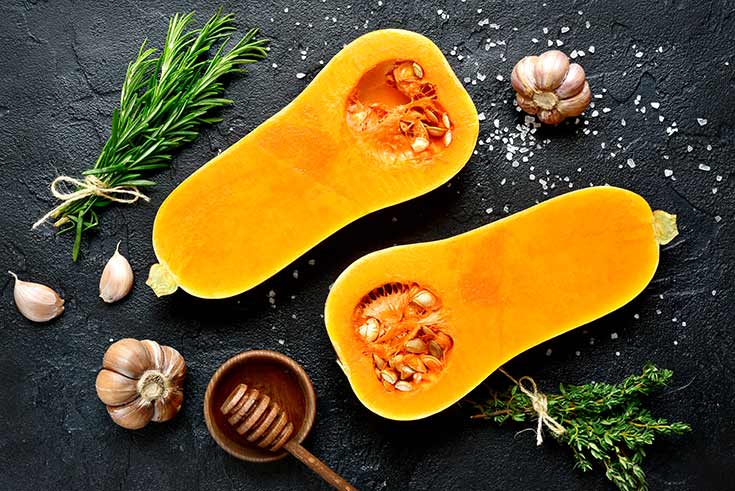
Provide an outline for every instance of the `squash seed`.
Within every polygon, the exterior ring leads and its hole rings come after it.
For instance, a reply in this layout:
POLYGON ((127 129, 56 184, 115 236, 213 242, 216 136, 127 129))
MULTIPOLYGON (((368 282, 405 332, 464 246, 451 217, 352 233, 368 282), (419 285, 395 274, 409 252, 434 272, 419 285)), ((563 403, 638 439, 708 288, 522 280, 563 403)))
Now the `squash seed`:
POLYGON ((447 113, 446 112, 442 114, 442 121, 444 125, 447 129, 451 129, 451 122, 447 113))
POLYGON ((410 340, 404 345, 406 350, 411 353, 425 353, 427 349, 426 343, 419 338, 415 338, 410 340))
POLYGON ((418 79, 422 79, 424 75, 424 72, 422 67, 418 64, 414 62, 412 65, 413 71, 415 75, 418 79))
POLYGON ((434 357, 440 360, 443 358, 443 350, 441 346, 434 340, 431 340, 428 345, 429 349, 429 353, 434 357))
POLYGON ((380 371, 380 375, 382 379, 386 382, 390 384, 395 384, 398 379, 396 374, 393 370, 385 369, 380 371))
POLYGON ((432 371, 438 371, 442 369, 443 365, 441 361, 437 358, 431 355, 422 355, 421 360, 428 369, 432 371))
POLYGON ((451 144, 452 140, 452 134, 451 130, 447 130, 443 138, 444 145, 448 147, 451 144))
POLYGON ((413 375, 413 379, 416 384, 422 383, 421 382, 423 377, 421 373, 417 373, 413 375))
POLYGON ((435 340, 442 348, 445 351, 449 350, 453 346, 453 342, 452 338, 443 332, 439 332, 436 336, 435 340))
POLYGON ((400 391, 407 392, 411 391, 414 387, 408 382, 404 381, 400 381, 395 384, 395 388, 400 391))
POLYGON ((359 330, 359 334, 365 339, 370 342, 374 341, 377 339, 379 331, 379 323, 376 319, 372 318, 368 318, 364 324, 360 326, 359 330))
POLYGON ((427 371, 427 367, 418 356, 410 355, 406 357, 405 363, 409 367, 415 372, 422 372, 422 373, 427 371))
POLYGON ((372 354, 374 364, 377 368, 382 370, 385 366, 386 365, 386 361, 374 353, 372 354))
POLYGON ((425 126, 428 134, 432 137, 439 138, 441 138, 447 131, 448 130, 442 128, 431 126, 425 126))
POLYGON ((433 126, 437 126, 440 122, 439 118, 436 113, 432 110, 427 108, 425 112, 425 115, 429 123, 433 126))
POLYGON ((417 153, 421 152, 425 150, 429 147, 429 143, 431 143, 426 138, 420 137, 415 139, 414 140, 411 145, 413 151, 417 153))
POLYGON ((411 378, 412 376, 415 372, 412 368, 407 365, 403 365, 400 369, 400 376, 401 380, 405 380, 411 378))
MULTIPOLYGON (((426 308, 430 308, 436 305, 436 299, 434 295, 430 292, 426 290, 421 290, 413 297, 412 301, 422 307, 426 308)), ((427 130, 431 129, 433 127, 427 127, 427 130)), ((436 129, 443 132, 446 130, 436 129)))

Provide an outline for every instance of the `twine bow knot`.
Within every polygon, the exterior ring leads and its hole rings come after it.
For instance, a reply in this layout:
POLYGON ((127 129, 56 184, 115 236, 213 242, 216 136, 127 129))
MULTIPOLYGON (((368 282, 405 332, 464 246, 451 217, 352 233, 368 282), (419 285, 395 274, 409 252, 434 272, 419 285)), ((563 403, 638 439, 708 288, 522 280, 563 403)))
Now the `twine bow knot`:
POLYGON ((539 447, 543 442, 542 429, 544 425, 557 436, 565 432, 561 424, 548 414, 548 404, 546 395, 538 391, 535 381, 530 377, 524 376, 517 380, 508 374, 503 368, 498 370, 516 384, 522 393, 528 397, 531 402, 533 410, 538 414, 538 423, 536 431, 536 442, 539 447), (530 384, 530 388, 525 386, 524 383, 530 384))
POLYGON ((136 186, 128 185, 110 186, 100 179, 92 175, 88 175, 82 180, 67 176, 60 176, 55 178, 51 184, 51 192, 54 197, 63 202, 57 206, 32 225, 33 230, 50 218, 57 216, 62 209, 71 203, 92 196, 100 196, 117 203, 130 204, 134 203, 140 199, 150 202, 150 198, 140 192, 136 186), (59 187, 62 183, 77 187, 72 192, 59 187))

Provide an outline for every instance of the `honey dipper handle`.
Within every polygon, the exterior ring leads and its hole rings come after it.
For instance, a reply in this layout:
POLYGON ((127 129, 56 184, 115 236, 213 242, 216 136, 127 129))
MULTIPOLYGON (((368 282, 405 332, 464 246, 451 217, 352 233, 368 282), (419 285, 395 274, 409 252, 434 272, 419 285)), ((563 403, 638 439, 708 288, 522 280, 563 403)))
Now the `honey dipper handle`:
POLYGON ((293 455, 319 475, 328 483, 336 489, 343 491, 357 491, 357 489, 336 473, 323 462, 316 457, 294 440, 290 440, 282 446, 293 455))

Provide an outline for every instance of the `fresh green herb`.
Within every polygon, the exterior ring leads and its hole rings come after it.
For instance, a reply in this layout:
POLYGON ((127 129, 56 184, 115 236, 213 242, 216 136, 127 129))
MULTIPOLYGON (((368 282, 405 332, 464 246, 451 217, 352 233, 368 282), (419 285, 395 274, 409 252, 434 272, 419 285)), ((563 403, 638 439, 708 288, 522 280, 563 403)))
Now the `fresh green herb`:
POLYGON ((174 150, 196 139, 200 125, 220 122, 221 118, 211 115, 215 109, 231 104, 231 100, 222 97, 223 91, 222 77, 243 71, 242 66, 262 59, 266 56, 265 39, 255 39, 257 29, 251 29, 228 51, 226 46, 234 29, 234 14, 223 15, 219 11, 199 29, 186 30, 194 17, 194 12, 181 16, 177 14, 170 20, 164 47, 160 55, 144 41, 135 59, 129 64, 121 92, 119 108, 113 111, 111 133, 94 166, 82 174, 87 177, 82 181, 63 176, 52 184, 53 195, 65 201, 37 223, 41 223, 47 218, 57 218, 55 225, 61 233, 73 231, 75 235, 72 257, 77 260, 83 233, 100 225, 97 212, 114 202, 131 203, 139 198, 148 199, 138 190, 156 184, 143 176, 149 172, 170 167, 174 150), (61 182, 71 183, 76 188, 71 192, 60 192, 55 187, 61 182), (217 43, 213 56, 206 56, 217 43))
MULTIPOLYGON (((642 465, 647 449, 658 435, 680 435, 691 430, 688 424, 679 422, 669 423, 666 419, 656 418, 643 406, 643 399, 654 391, 665 386, 672 377, 672 372, 647 363, 641 375, 632 375, 619 384, 594 383, 578 386, 560 385, 560 394, 545 394, 547 415, 561 425, 562 432, 549 432, 556 440, 570 447, 576 459, 575 466, 583 471, 591 470, 595 461, 605 466, 607 478, 623 491, 646 490, 647 484, 642 465)), ((508 421, 527 422, 539 416, 531 398, 517 383, 502 393, 493 392, 490 398, 483 402, 469 402, 477 412, 472 418, 486 419, 502 424, 508 421)))

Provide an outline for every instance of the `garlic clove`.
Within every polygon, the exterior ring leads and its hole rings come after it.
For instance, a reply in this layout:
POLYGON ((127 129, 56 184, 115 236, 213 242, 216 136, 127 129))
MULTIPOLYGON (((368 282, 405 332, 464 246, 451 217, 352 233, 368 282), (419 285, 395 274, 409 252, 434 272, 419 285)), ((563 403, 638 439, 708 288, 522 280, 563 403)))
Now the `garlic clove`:
POLYGON ((161 346, 164 353, 164 362, 160 369, 164 376, 170 379, 173 384, 177 386, 181 385, 186 374, 186 365, 183 356, 176 350, 168 346, 161 346))
POLYGON ((127 429, 140 429, 147 425, 152 419, 154 410, 152 404, 147 402, 141 398, 137 398, 127 404, 119 406, 106 406, 109 414, 115 423, 127 429))
POLYGON ((538 113, 538 117, 542 122, 547 124, 554 125, 561 123, 565 118, 566 116, 557 109, 552 109, 550 110, 543 110, 538 113))
POLYGON ((538 91, 535 81, 535 66, 538 60, 538 56, 527 56, 520 60, 515 66, 511 75, 511 83, 516 92, 524 95, 531 98, 533 94, 538 91))
POLYGON ((569 69, 569 61, 567 57, 563 52, 556 50, 552 50, 543 53, 539 56, 534 68, 535 82, 538 88, 543 91, 548 91, 553 90, 560 86, 566 75, 569 69))
POLYGON ((584 69, 578 64, 575 63, 570 65, 566 76, 560 86, 555 91, 556 95, 561 99, 569 98, 581 92, 586 81, 584 69))
POLYGON ((136 381, 111 370, 103 369, 97 374, 96 385, 97 394, 100 400, 107 405, 116 406, 123 405, 131 401, 138 396, 136 381))
POLYGON ((577 116, 584 112, 591 100, 592 94, 588 83, 585 81, 582 91, 573 97, 567 99, 563 99, 558 102, 557 109, 564 117, 577 116))
POLYGON ((129 293, 132 288, 134 278, 132 269, 128 261, 123 255, 119 253, 119 242, 114 254, 108 261, 102 273, 99 284, 100 296, 106 303, 113 303, 125 297, 129 293))
POLYGON ((15 273, 8 271, 15 278, 14 291, 14 300, 17 307, 21 314, 28 319, 34 322, 45 322, 55 318, 64 312, 64 300, 52 289, 47 286, 38 283, 21 281, 15 273))
POLYGON ((138 380, 147 369, 152 365, 147 351, 145 347, 140 341, 130 338, 124 338, 112 344, 105 353, 103 360, 103 368, 117 372, 129 378, 138 380))
POLYGON ((183 402, 183 393, 178 390, 174 389, 168 391, 167 394, 163 397, 154 401, 153 408, 153 413, 151 421, 158 422, 163 422, 172 419, 179 411, 183 402))
POLYGON ((157 342, 150 340, 143 340, 139 342, 144 346, 144 347, 148 353, 149 360, 151 361, 151 367, 160 371, 163 371, 165 355, 163 350, 161 346, 157 342))

